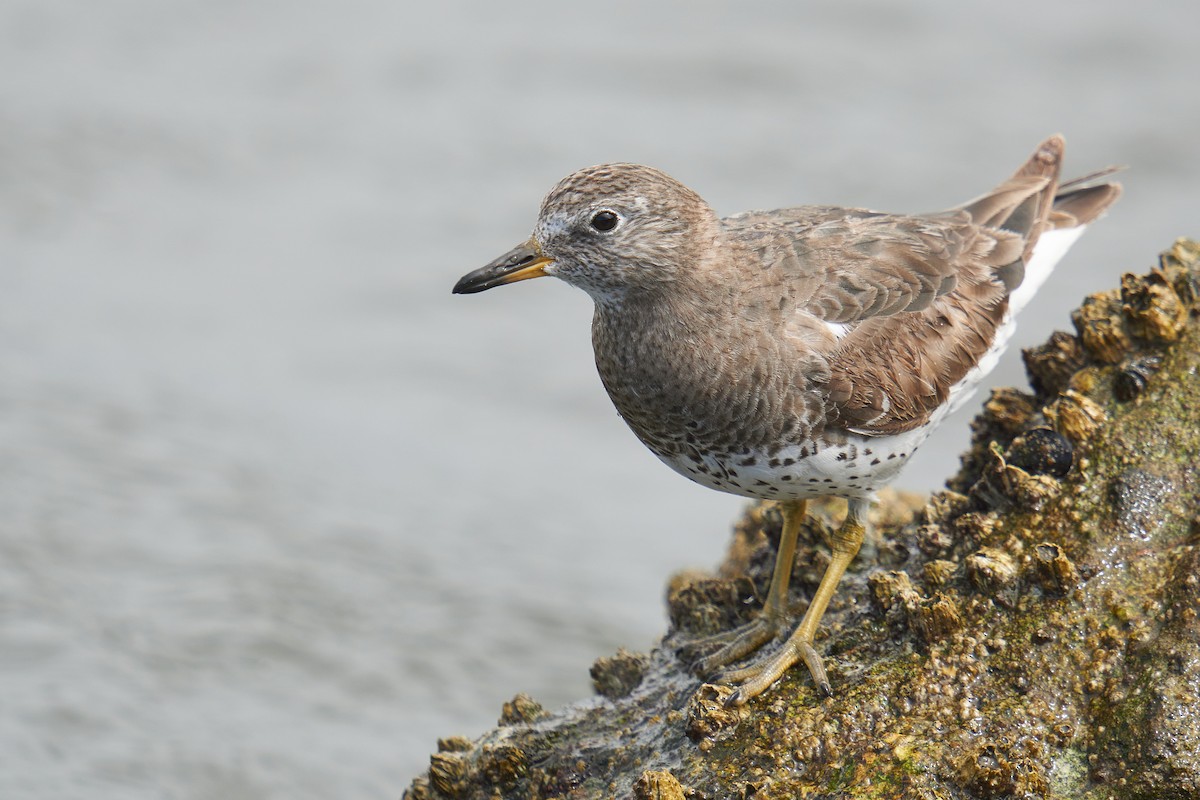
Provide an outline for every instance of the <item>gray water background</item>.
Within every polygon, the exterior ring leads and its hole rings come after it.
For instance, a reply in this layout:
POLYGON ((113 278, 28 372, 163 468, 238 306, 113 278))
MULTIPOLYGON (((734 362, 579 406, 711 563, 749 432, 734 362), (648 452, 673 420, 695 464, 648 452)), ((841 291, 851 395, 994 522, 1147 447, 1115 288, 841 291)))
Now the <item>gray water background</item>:
MULTIPOLYGON (((527 236, 542 194, 567 171, 609 159, 653 163, 687 182, 723 213, 817 201, 919 212, 968 199, 1009 174, 1046 133, 1066 133, 1070 174, 1127 162, 1126 198, 1078 245, 1024 316, 1017 348, 1044 339, 1086 292, 1115 286, 1122 271, 1143 268, 1179 234, 1199 235, 1200 71, 1194 50, 1200 5, 1191 3, 628 3, 205 2, 2 0, 0 29, 0 798, 395 798, 444 734, 480 734, 518 690, 552 707, 589 696, 588 664, 620 646, 646 649, 665 628, 662 589, 671 571, 716 563, 742 501, 691 485, 660 465, 621 425, 590 363, 588 298, 555 281, 536 281, 474 297, 451 297, 452 282, 527 236)), ((901 485, 933 490, 954 470, 976 404, 948 424, 911 466, 901 485)), ((1014 348, 992 383, 1024 380, 1014 348)))

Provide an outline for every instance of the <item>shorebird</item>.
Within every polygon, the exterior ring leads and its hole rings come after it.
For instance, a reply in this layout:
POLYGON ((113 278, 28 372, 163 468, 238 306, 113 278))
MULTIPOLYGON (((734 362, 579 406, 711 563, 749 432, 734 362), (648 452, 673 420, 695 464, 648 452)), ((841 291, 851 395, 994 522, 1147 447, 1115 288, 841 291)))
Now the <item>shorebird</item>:
POLYGON ((826 206, 747 212, 721 219, 698 194, 656 168, 626 163, 593 166, 568 175, 545 196, 531 238, 458 282, 454 293, 472 293, 540 276, 554 276, 586 291, 595 302, 592 336, 598 373, 619 414, 644 444, 672 469, 711 489, 780 503, 784 522, 771 584, 761 612, 754 622, 714 639, 720 648, 698 664, 708 674, 756 652, 783 630, 797 537, 808 499, 832 495, 848 500, 847 517, 832 539, 832 558, 800 623, 776 651, 718 679, 738 686, 726 702, 737 706, 767 689, 801 659, 824 694, 832 691, 813 641, 823 613, 865 536, 869 504, 878 489, 890 483, 930 432, 968 396, 999 359, 1021 310, 1083 230, 1115 202, 1122 190, 1106 170, 1060 184, 1064 140, 1052 135, 1010 179, 975 200, 939 213, 908 215, 826 206))

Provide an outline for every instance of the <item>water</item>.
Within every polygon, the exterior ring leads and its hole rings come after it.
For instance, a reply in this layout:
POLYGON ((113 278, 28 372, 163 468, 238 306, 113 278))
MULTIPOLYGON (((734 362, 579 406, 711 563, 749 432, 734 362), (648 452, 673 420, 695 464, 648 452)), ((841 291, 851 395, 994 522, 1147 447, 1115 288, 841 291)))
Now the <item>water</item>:
MULTIPOLYGON (((1128 162, 1127 197, 1076 248, 1024 317, 1017 347, 1045 338, 1084 292, 1111 286, 1181 234, 1194 234, 1200 152, 1194 2, 1139 7, 1019 2, 986 9, 954 3, 654 6, 619 2, 571 9, 549 2, 451 4, 117 1, 104 3, 5 0, 0 6, 0 710, 0 797, 222 798, 395 796, 425 763, 438 735, 480 733, 518 690, 554 706, 588 695, 587 665, 621 645, 645 649, 665 627, 660 593, 672 570, 716 563, 741 502, 691 485, 664 468, 627 433, 604 397, 590 361, 587 297, 549 280, 465 298, 448 294, 455 279, 526 237, 541 196, 563 173, 600 160, 639 160, 671 171, 725 212, 813 201, 923 211, 967 199, 1007 175, 1048 132, 1068 134, 1070 173, 1128 162)), ((918 457, 903 484, 929 490, 951 473, 968 434, 961 414, 918 457)), ((996 381, 1022 380, 1014 351, 996 381)))

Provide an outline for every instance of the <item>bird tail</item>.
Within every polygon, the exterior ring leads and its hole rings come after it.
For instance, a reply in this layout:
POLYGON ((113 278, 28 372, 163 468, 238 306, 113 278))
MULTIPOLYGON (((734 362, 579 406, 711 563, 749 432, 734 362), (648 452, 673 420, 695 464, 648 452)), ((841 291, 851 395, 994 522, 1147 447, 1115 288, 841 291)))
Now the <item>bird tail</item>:
POLYGON ((1103 214, 1120 196, 1123 190, 1121 184, 1104 180, 1124 167, 1114 166, 1065 182, 1058 187, 1048 221, 1052 229, 1072 228, 1089 224, 1103 214))
POLYGON ((1011 178, 987 194, 962 206, 975 223, 1008 231, 1025 240, 1021 258, 997 271, 997 276, 1010 289, 1009 307, 1016 314, 1036 292, 1061 258, 1089 224, 1103 214, 1121 196, 1121 184, 1105 180, 1121 168, 1112 167, 1062 183, 1058 182, 1066 142, 1060 134, 1045 139, 1011 178))

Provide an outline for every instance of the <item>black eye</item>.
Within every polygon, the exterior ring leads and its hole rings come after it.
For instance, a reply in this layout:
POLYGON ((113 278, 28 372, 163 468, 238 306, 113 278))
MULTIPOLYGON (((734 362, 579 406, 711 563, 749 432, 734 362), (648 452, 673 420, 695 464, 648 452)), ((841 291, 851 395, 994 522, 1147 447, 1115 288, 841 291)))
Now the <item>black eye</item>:
POLYGON ((591 226, 595 229, 602 232, 607 232, 613 230, 618 224, 621 218, 614 212, 608 209, 599 211, 593 215, 590 221, 591 226))

